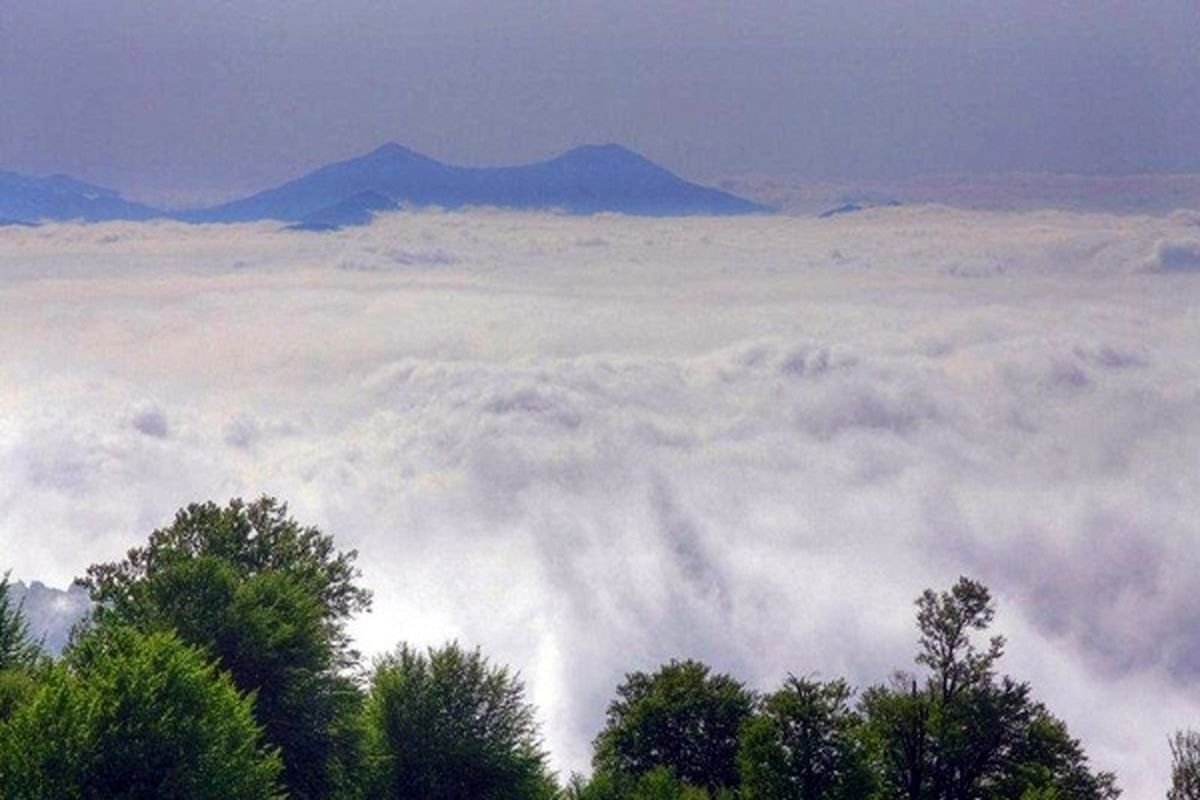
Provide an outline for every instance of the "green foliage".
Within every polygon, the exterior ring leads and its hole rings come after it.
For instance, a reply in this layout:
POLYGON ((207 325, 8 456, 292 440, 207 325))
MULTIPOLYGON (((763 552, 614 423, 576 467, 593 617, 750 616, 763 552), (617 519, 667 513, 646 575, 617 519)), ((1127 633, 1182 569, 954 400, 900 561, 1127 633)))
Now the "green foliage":
POLYGON ((492 666, 478 651, 466 651, 454 644, 422 653, 405 645, 377 662, 372 676, 366 712, 371 760, 377 774, 370 795, 381 800, 512 800, 553 797, 555 789, 538 736, 534 711, 525 699, 522 683, 505 668, 492 666))
MULTIPOLYGON (((267 496, 250 504, 236 498, 223 508, 213 503, 193 504, 178 512, 172 525, 152 533, 146 546, 130 550, 123 561, 92 566, 81 583, 91 591, 92 599, 105 605, 107 611, 128 622, 150 622, 157 614, 169 613, 174 624, 187 601, 170 602, 171 580, 181 580, 189 587, 188 575, 176 576, 172 571, 197 559, 208 559, 226 568, 236 581, 267 573, 278 573, 313 593, 323 610, 323 623, 335 655, 344 666, 352 665, 357 655, 350 648, 344 625, 351 616, 370 607, 370 593, 357 586, 356 551, 337 552, 332 538, 314 527, 304 527, 288 516, 287 506, 267 496)), ((221 591, 219 586, 209 587, 202 582, 203 588, 221 591)))
POLYGON ((858 733, 862 721, 850 706, 851 688, 843 681, 822 682, 789 676, 782 688, 765 698, 759 712, 743 727, 739 753, 743 796, 749 800, 849 800, 868 797, 875 787, 865 747, 858 733))
POLYGON ((865 736, 871 747, 885 797, 909 800, 957 800, 962 797, 1019 800, 1025 796, 1052 797, 1057 793, 1075 800, 1108 800, 1119 795, 1112 774, 1091 772, 1079 743, 1068 735, 1065 726, 1031 698, 1028 685, 995 676, 995 666, 1003 652, 1003 639, 992 636, 984 649, 977 648, 970 634, 987 630, 995 615, 989 591, 981 584, 962 577, 950 591, 939 594, 927 590, 917 601, 920 647, 916 660, 930 670, 924 682, 900 673, 890 686, 876 686, 864 693, 860 707, 866 719, 865 736))
POLYGON ((1078 740, 1070 736, 1066 724, 1054 716, 1040 703, 1030 701, 1025 724, 1008 756, 1008 766, 992 793, 995 798, 1023 798, 1030 793, 1037 797, 1104 800, 1118 797, 1120 793, 1112 773, 1092 771, 1087 756, 1078 740))
POLYGON ((864 735, 873 753, 874 771, 882 786, 884 797, 890 799, 918 800, 931 796, 932 771, 931 758, 933 747, 930 727, 931 703, 929 695, 919 689, 913 680, 909 690, 904 676, 898 675, 890 686, 876 686, 865 690, 859 706, 867 722, 864 735))
MULTIPOLYGON (((1029 686, 996 673, 1005 641, 986 635, 996 613, 988 588, 964 577, 943 593, 928 590, 917 601, 919 675, 898 673, 889 684, 870 687, 855 704, 846 682, 795 678, 760 700, 736 680, 696 661, 671 661, 652 673, 633 672, 619 685, 594 746, 592 778, 573 777, 560 792, 549 769, 533 712, 517 676, 456 645, 420 652, 404 645, 375 663, 365 695, 353 676, 358 660, 345 629, 352 615, 369 608, 370 594, 356 585, 355 552, 338 552, 331 537, 291 520, 284 505, 265 499, 189 506, 122 561, 92 566, 83 581, 99 607, 56 664, 42 655, 10 593, 7 576, 0 580, 0 796, 8 800, 80 800, 162 798, 293 798, 297 800, 775 800, 1114 800, 1119 794, 1112 774, 1093 771, 1079 742, 1032 694, 1029 686)), ((1171 739, 1174 762, 1170 800, 1200 800, 1200 735, 1188 732, 1171 739)))
POLYGON ((611 774, 596 772, 590 778, 574 773, 569 778, 561 792, 561 800, 615 800, 619 795, 614 778, 611 774))
POLYGON ((0 671, 0 724, 11 718, 19 707, 25 703, 33 694, 36 687, 34 671, 26 669, 9 669, 0 671))
POLYGON ((12 602, 9 574, 5 573, 0 579, 0 670, 19 669, 29 668, 35 665, 41 654, 40 644, 31 637, 27 620, 23 616, 21 606, 12 602))
POLYGON ((636 781, 640 776, 664 766, 685 783, 714 792, 739 786, 737 760, 739 731, 752 712, 754 699, 742 684, 725 674, 711 674, 709 666, 689 660, 669 662, 653 674, 631 673, 617 689, 617 697, 608 708, 606 725, 595 742, 594 766, 598 772, 608 772, 623 782, 636 781))
POLYGON ((172 525, 152 533, 146 546, 129 551, 124 561, 92 566, 83 582, 98 604, 97 625, 128 624, 145 631, 174 631, 186 642, 207 648, 241 691, 257 694, 255 713, 270 743, 279 748, 284 766, 284 782, 292 798, 305 800, 350 794, 351 776, 357 772, 361 743, 357 721, 361 696, 344 672, 357 661, 344 627, 352 614, 368 609, 371 595, 356 585, 355 552, 337 552, 332 539, 315 528, 301 526, 288 516, 286 507, 269 497, 249 504, 234 499, 226 508, 209 503, 181 509, 172 525))
POLYGON ((252 698, 241 696, 226 675, 217 671, 200 650, 186 645, 171 633, 144 635, 115 625, 81 640, 65 661, 43 671, 32 694, 0 728, 0 795, 10 800, 158 800, 258 800, 282 796, 277 787, 280 765, 277 755, 264 747, 252 713, 252 698))
POLYGON ((629 800, 709 800, 710 796, 706 789, 680 781, 670 768, 659 767, 641 775, 635 783, 628 796, 629 800))
POLYGON ((1168 800, 1200 800, 1200 733, 1190 731, 1177 731, 1169 740, 1172 759, 1171 785, 1168 794, 1168 800))
POLYGON ((619 779, 609 773, 597 772, 588 781, 576 775, 572 776, 561 795, 564 800, 732 800, 736 795, 730 790, 723 790, 712 797, 706 789, 680 781, 669 767, 658 767, 633 778, 619 779))
POLYGON ((928 667, 932 674, 931 679, 941 697, 948 698, 986 683, 991 677, 994 664, 1002 656, 1004 641, 1002 637, 991 637, 985 650, 978 650, 970 637, 971 631, 985 631, 993 620, 995 613, 989 590, 981 583, 962 577, 949 591, 939 594, 927 589, 917 601, 917 622, 920 635, 920 649, 915 661, 928 667))

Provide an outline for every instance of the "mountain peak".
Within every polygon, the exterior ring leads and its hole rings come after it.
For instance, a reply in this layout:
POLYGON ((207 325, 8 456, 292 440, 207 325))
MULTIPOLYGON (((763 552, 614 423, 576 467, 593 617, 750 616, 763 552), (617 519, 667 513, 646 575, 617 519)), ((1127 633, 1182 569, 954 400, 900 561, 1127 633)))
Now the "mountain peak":
POLYGON ((381 145, 364 156, 364 158, 375 160, 385 159, 390 160, 408 159, 431 160, 427 157, 392 140, 381 145))
POLYGON ((616 143, 602 143, 600 144, 586 144, 574 147, 562 155, 560 159, 565 160, 610 163, 623 163, 641 162, 649 163, 645 157, 636 152, 616 143))
POLYGON ((0 170, 0 217, 9 221, 68 220, 100 221, 121 219, 142 220, 160 216, 159 212, 139 204, 123 200, 115 190, 93 185, 62 174, 40 177, 29 176, 14 172, 0 170))

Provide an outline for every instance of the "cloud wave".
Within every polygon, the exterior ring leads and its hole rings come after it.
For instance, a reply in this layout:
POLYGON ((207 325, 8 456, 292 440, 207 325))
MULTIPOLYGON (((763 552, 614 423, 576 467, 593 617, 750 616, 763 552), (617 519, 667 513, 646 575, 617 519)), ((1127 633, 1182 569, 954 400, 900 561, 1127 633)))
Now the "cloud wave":
POLYGON ((17 577, 65 583, 92 561, 117 557, 188 500, 270 492, 292 501, 292 510, 358 548, 378 606, 355 630, 366 650, 460 636, 521 669, 541 707, 557 765, 580 769, 619 674, 672 656, 697 655, 766 688, 789 671, 844 675, 865 684, 912 658, 912 597, 967 571, 994 585, 1011 645, 1008 668, 1034 685, 1087 741, 1098 764, 1119 770, 1130 797, 1162 793, 1168 729, 1200 719, 1198 603, 1190 587, 1200 517, 1200 278, 1185 271, 1146 271, 1162 245, 1194 236, 1194 214, 1153 217, 890 208, 829 220, 787 218, 657 220, 486 212, 388 215, 367 229, 317 236, 279 232, 271 226, 57 225, 0 232, 0 550, 17 577))

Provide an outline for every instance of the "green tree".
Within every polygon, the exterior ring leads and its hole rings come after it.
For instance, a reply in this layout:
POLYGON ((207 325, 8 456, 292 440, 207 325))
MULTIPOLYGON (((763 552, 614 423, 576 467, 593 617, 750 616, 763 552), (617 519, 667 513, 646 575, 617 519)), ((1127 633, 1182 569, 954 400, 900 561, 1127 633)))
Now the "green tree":
POLYGON ((379 800, 515 800, 553 797, 556 791, 539 738, 534 709, 526 702, 522 682, 505 668, 493 666, 476 650, 470 652, 454 644, 422 653, 405 645, 377 661, 372 675, 366 710, 371 762, 376 773, 371 795, 379 800))
POLYGON ((63 662, 45 669, 33 694, 0 729, 0 795, 8 800, 257 800, 282 796, 277 783, 281 768, 277 755, 262 744, 261 730, 252 717, 252 698, 241 695, 226 675, 218 671, 204 653, 168 633, 145 635, 128 628, 113 626, 81 638, 63 662))
MULTIPOLYGON (((589 780, 573 774, 561 794, 562 800, 710 800, 711 796, 706 789, 680 781, 669 767, 658 767, 627 781, 617 781, 609 773, 595 773, 589 780)), ((726 790, 717 794, 717 800, 732 800, 736 796, 732 791, 726 790)))
POLYGON ((739 753, 743 796, 749 800, 862 800, 872 793, 874 786, 866 751, 858 732, 862 720, 849 704, 853 692, 843 680, 823 682, 789 676, 782 688, 765 698, 758 713, 743 727, 739 753))
POLYGON ((706 789, 683 782, 668 767, 659 767, 643 774, 637 779, 628 795, 628 800, 709 800, 710 796, 706 789))
POLYGON ((1112 773, 1092 771, 1088 758, 1079 741, 1071 736, 1065 723, 1051 714, 1041 703, 1031 701, 1025 724, 1010 753, 1006 767, 992 791, 992 797, 1025 800, 1032 798, 1099 800, 1118 797, 1120 793, 1112 773))
POLYGON ((40 645, 32 638, 27 621, 22 612, 22 604, 13 602, 9 576, 6 572, 0 579, 0 723, 10 718, 19 706, 31 696, 34 686, 34 673, 44 658, 40 645))
POLYGON ((986 586, 963 577, 949 591, 938 593, 927 589, 917 601, 917 623, 920 636, 917 662, 930 670, 921 689, 914 678, 900 674, 890 688, 878 687, 864 694, 863 708, 874 729, 874 739, 880 746, 880 767, 885 786, 892 795, 910 800, 949 800, 978 797, 1002 773, 1010 750, 1018 739, 1027 710, 1028 688, 1007 679, 996 682, 993 668, 1003 652, 1003 638, 991 637, 984 648, 979 648, 970 634, 985 631, 994 619, 994 607, 986 586))
POLYGON ((1168 800, 1200 800, 1200 734, 1194 731, 1176 731, 1169 741, 1172 759, 1171 785, 1168 794, 1168 800))
POLYGON ((918 688, 917 682, 898 673, 890 686, 874 686, 864 692, 859 706, 867 722, 865 729, 874 757, 874 772, 882 784, 883 796, 889 800, 923 800, 931 797, 932 768, 931 763, 933 746, 930 723, 932 701, 928 693, 918 688))
POLYGON ((29 668, 35 665, 41 655, 41 645, 31 637, 28 623, 23 614, 21 604, 12 601, 9 573, 5 573, 0 579, 0 671, 4 670, 29 668))
POLYGON ((291 797, 306 800, 348 795, 353 792, 361 743, 357 721, 362 697, 346 672, 358 662, 345 630, 349 618, 370 606, 370 594, 356 585, 355 551, 338 552, 332 538, 316 528, 301 526, 287 514, 286 506, 266 497, 249 504, 235 499, 223 508, 209 502, 181 509, 172 525, 152 533, 146 546, 130 550, 123 561, 92 566, 83 582, 97 603, 96 625, 132 625, 143 631, 175 631, 186 642, 207 648, 241 691, 257 695, 255 712, 269 743, 279 748, 284 766, 284 783, 291 797))
POLYGON ((616 800, 619 795, 613 777, 606 773, 595 773, 588 777, 572 772, 561 792, 562 800, 616 800))
POLYGON ((702 788, 713 794, 739 786, 737 760, 739 731, 753 710, 754 697, 743 685, 726 674, 712 674, 708 666, 692 660, 670 662, 652 674, 637 672, 627 675, 608 709, 605 727, 595 741, 594 766, 597 772, 608 773, 626 784, 653 770, 664 766, 683 783, 702 788))
POLYGON ((925 591, 917 602, 920 645, 916 661, 929 669, 923 682, 901 672, 890 686, 876 686, 864 693, 861 706, 885 796, 910 800, 971 800, 975 798, 1021 800, 1027 796, 1052 797, 1057 793, 1073 800, 1105 800, 1119 795, 1112 774, 1092 772, 1080 744, 1068 735, 1065 725, 1032 699, 1029 685, 995 675, 995 667, 1003 652, 1003 638, 992 636, 982 648, 971 637, 988 629, 996 613, 987 587, 962 577, 948 592, 925 591))
POLYGON ((994 665, 1003 654, 1004 638, 999 636, 990 637, 985 649, 979 650, 970 636, 972 631, 985 631, 994 620, 995 612, 989 590, 979 582, 963 577, 947 592, 937 593, 928 588, 917 601, 917 623, 920 635, 917 663, 927 666, 931 672, 931 683, 940 698, 951 698, 989 682, 993 674, 994 665))
POLYGON ((0 724, 11 718, 19 707, 32 696, 36 687, 36 679, 34 671, 25 669, 0 670, 0 724))

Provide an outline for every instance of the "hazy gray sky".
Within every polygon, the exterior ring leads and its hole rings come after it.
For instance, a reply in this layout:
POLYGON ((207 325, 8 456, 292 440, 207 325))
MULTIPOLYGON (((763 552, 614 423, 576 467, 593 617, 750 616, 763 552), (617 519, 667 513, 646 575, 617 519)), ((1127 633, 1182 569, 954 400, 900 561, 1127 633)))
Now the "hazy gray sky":
POLYGON ((270 185, 312 166, 396 140, 441 159, 462 163, 507 163, 539 159, 586 141, 620 141, 686 175, 701 178, 744 172, 836 177, 876 177, 947 171, 985 172, 1021 170, 1115 173, 1200 170, 1200 5, 1193 0, 833 0, 736 2, 606 2, 310 0, 3 0, 0 11, 0 167, 36 173, 63 171, 142 194, 219 193, 270 185))

